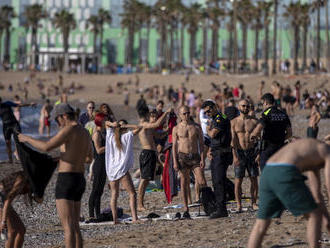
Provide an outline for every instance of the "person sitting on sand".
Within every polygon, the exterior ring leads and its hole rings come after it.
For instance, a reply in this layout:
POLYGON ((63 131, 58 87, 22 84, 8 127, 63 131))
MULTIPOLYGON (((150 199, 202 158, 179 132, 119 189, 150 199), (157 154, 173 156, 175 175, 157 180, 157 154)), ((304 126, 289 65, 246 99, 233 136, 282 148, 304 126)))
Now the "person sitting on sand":
POLYGON ((129 194, 131 213, 133 222, 136 222, 138 219, 137 215, 136 198, 136 194, 132 180, 129 170, 133 167, 134 163, 133 140, 133 136, 137 134, 140 130, 140 127, 135 125, 128 125, 126 120, 120 120, 117 124, 117 122, 112 123, 107 121, 105 124, 107 128, 106 145, 106 171, 108 178, 110 182, 111 194, 111 206, 114 224, 118 224, 117 213, 117 201, 119 194, 119 184, 122 183, 124 188, 126 189, 129 194), (131 131, 127 130, 129 129, 134 129, 131 131))
POLYGON ((271 222, 271 218, 279 218, 284 210, 287 209, 295 216, 303 215, 308 218, 307 227, 307 241, 310 247, 320 247, 319 241, 321 237, 322 221, 330 234, 330 219, 321 191, 320 169, 324 169, 325 184, 329 198, 330 194, 330 136, 328 136, 325 143, 312 139, 301 139, 289 144, 285 146, 269 158, 260 179, 260 189, 259 208, 256 222, 252 230, 248 243, 248 248, 256 248, 261 247, 263 238, 271 222), (307 178, 301 173, 307 173, 310 189, 306 185, 304 182, 307 178))

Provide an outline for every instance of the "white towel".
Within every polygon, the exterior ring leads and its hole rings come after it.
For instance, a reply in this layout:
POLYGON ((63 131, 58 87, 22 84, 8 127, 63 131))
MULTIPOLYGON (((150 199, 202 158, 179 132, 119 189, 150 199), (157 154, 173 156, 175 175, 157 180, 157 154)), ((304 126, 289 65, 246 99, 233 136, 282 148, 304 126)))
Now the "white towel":
POLYGON ((133 143, 133 133, 130 131, 121 135, 122 150, 119 150, 116 145, 115 136, 112 128, 108 128, 106 138, 106 146, 105 150, 106 150, 105 156, 106 162, 106 171, 109 181, 113 181, 117 180, 121 178, 126 174, 129 169, 133 167, 134 162, 133 143))

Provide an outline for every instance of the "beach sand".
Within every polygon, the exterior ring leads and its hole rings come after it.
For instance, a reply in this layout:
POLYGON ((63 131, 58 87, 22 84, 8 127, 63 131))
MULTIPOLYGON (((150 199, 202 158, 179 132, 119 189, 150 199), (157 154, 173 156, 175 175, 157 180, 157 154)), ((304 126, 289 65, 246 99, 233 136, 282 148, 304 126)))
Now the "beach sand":
MULTIPOLYGON (((206 218, 193 220, 183 220, 171 221, 167 220, 147 221, 140 224, 99 225, 82 226, 82 232, 85 242, 85 247, 204 247, 246 247, 248 238, 255 220, 256 212, 247 211, 239 214, 233 212, 229 218, 210 220, 206 218)), ((69 95, 69 101, 83 109, 88 100, 94 100, 99 104, 103 102, 109 103, 118 119, 124 118, 137 124, 137 116, 134 107, 139 94, 135 94, 135 75, 63 75, 66 88, 73 81, 83 85, 85 89, 78 91, 73 95, 69 95), (130 77, 132 84, 127 86, 131 93, 130 108, 123 108, 124 96, 116 93, 110 94, 106 93, 107 86, 111 84, 114 89, 117 81, 127 82, 130 77)), ((35 205, 32 213, 24 204, 22 198, 17 199, 13 205, 22 218, 27 228, 25 247, 62 247, 64 236, 56 212, 54 193, 56 178, 55 174, 46 190, 44 203, 40 205, 35 205)), ((281 76, 265 78, 260 76, 214 76, 207 76, 193 75, 187 85, 187 89, 194 89, 197 93, 201 92, 204 99, 212 97, 210 81, 219 84, 225 81, 230 85, 244 84, 246 93, 256 99, 258 92, 258 87, 261 80, 266 81, 265 93, 270 89, 270 82, 276 79, 284 86, 288 84, 293 85, 299 78, 302 83, 306 82, 306 88, 311 90, 329 79, 327 75, 317 76, 281 76)), ((300 217, 296 218, 286 211, 280 220, 274 221, 270 227, 263 243, 263 247, 307 247, 305 221, 300 217)), ((137 213, 141 216, 145 216, 152 212, 162 215, 178 212, 183 213, 183 209, 162 209, 168 205, 163 192, 151 192, 146 194, 145 200, 148 211, 137 213)), ((176 89, 184 79, 184 75, 175 75, 165 76, 149 74, 140 74, 140 88, 149 87, 153 85, 172 85, 176 89)), ((16 82, 22 82, 27 73, 9 73, 0 72, 0 80, 6 88, 0 91, 3 100, 11 99, 16 92, 8 92, 7 88, 10 82, 15 88, 16 82)), ((299 110, 291 120, 293 125, 293 135, 302 137, 306 136, 308 110, 299 110)), ((87 188, 82 200, 82 216, 88 217, 88 198, 91 191, 91 183, 87 183, 87 188)), ((127 192, 120 192, 118 206, 124 208, 125 213, 130 214, 128 203, 128 196, 127 192)), ((0 164, 0 178, 12 171, 20 169, 20 165, 0 164)), ((321 139, 326 134, 330 133, 330 120, 321 120, 319 136, 321 139)), ((57 74, 53 73, 39 73, 36 77, 48 80, 44 84, 56 83, 57 74)), ((40 101, 35 81, 29 88, 29 101, 40 101)), ((109 207, 110 193, 106 185, 102 199, 102 209, 109 207)), ((138 167, 137 159, 141 149, 137 137, 134 144, 135 162, 134 168, 138 167)), ((245 179, 243 185, 243 194, 249 198, 249 180, 245 179)), ((233 168, 231 165, 228 169, 228 177, 233 180, 233 168)), ((172 204, 178 204, 182 202, 179 197, 175 197, 172 204)), ((210 170, 206 170, 206 175, 210 186, 210 170)), ((248 207, 250 203, 247 198, 243 203, 244 207, 248 207)), ((323 238, 330 240, 330 235, 323 233, 323 238)), ((190 212, 198 212, 198 208, 191 208, 190 212)), ((235 204, 230 204, 229 208, 236 208, 235 204)), ((49 98, 54 102, 58 97, 49 98)), ((329 89, 329 84, 324 85, 329 89)), ((147 99, 148 103, 153 100, 147 99)))

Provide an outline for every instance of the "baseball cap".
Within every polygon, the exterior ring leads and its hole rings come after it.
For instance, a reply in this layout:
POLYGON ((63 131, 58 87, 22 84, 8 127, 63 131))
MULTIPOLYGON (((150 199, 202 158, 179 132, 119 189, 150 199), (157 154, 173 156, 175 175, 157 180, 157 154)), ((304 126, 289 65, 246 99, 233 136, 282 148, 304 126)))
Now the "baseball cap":
POLYGON ((53 111, 52 114, 52 119, 55 120, 56 118, 57 117, 64 114, 73 113, 74 111, 74 110, 69 104, 65 103, 61 103, 55 106, 53 111))

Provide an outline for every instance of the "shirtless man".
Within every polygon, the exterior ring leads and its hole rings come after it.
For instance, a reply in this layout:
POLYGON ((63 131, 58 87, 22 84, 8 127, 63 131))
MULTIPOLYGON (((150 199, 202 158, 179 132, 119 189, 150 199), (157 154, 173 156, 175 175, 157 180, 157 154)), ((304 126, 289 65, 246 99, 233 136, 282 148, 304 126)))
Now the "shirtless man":
POLYGON ((180 172, 180 177, 183 201, 184 201, 184 211, 183 218, 190 218, 189 210, 188 205, 188 200, 190 180, 190 172, 193 171, 196 179, 196 183, 201 187, 206 186, 206 181, 203 174, 202 170, 205 166, 205 161, 203 149, 204 145, 203 136, 201 129, 194 122, 190 120, 190 114, 188 106, 181 106, 179 109, 179 114, 181 121, 178 125, 174 127, 172 134, 173 144, 172 150, 173 154, 174 169, 180 172))
POLYGON ((92 145, 90 136, 87 130, 76 122, 75 117, 75 113, 72 107, 64 102, 55 106, 53 117, 59 125, 60 129, 58 133, 48 141, 37 140, 23 134, 19 134, 19 138, 20 142, 25 142, 39 150, 47 152, 59 147, 61 152, 58 170, 59 172, 55 192, 57 211, 63 227, 65 236, 65 248, 71 248, 82 247, 83 243, 80 231, 79 224, 81 200, 82 194, 84 193, 86 184, 84 176, 84 162, 91 162, 93 155, 92 145))
POLYGON ((307 240, 310 247, 320 247, 319 241, 321 237, 322 219, 323 217, 323 223, 329 234, 330 230, 330 218, 322 196, 321 189, 320 170, 324 169, 325 184, 329 198, 330 194, 330 139, 325 143, 312 139, 301 139, 285 146, 273 155, 267 162, 260 179, 260 189, 259 208, 256 222, 251 233, 248 244, 248 248, 254 248, 261 247, 263 238, 271 222, 271 218, 279 218, 284 209, 288 209, 294 216, 304 215, 308 218, 307 227, 307 240), (305 184, 306 177, 301 173, 305 172, 308 177, 310 189, 305 184))
POLYGON ((252 209, 257 209, 256 201, 257 199, 258 185, 257 178, 259 174, 257 159, 257 155, 258 155, 255 142, 251 141, 250 136, 251 132, 254 130, 258 123, 257 119, 249 114, 250 103, 246 100, 241 100, 238 105, 240 115, 231 121, 232 141, 232 146, 233 160, 235 175, 235 196, 237 204, 237 213, 242 211, 241 197, 242 191, 242 185, 243 179, 245 175, 245 170, 247 170, 251 183, 250 191, 252 200, 251 205, 252 209))
POLYGON ((47 99, 45 104, 43 105, 41 110, 40 112, 39 129, 39 134, 42 135, 44 131, 44 127, 46 127, 48 137, 50 137, 50 127, 51 129, 50 122, 50 114, 53 108, 54 107, 50 104, 50 100, 48 99, 47 99))
POLYGON ((273 81, 272 85, 271 86, 271 92, 274 97, 275 101, 275 106, 279 107, 280 109, 281 107, 282 90, 281 86, 277 81, 273 81))
POLYGON ((312 138, 317 138, 319 128, 318 127, 318 123, 320 122, 321 118, 321 114, 320 114, 318 106, 314 104, 311 109, 311 113, 310 115, 309 122, 307 130, 307 137, 312 138))
POLYGON ((156 131, 157 126, 158 128, 164 120, 167 115, 171 112, 171 108, 165 112, 159 117, 156 122, 157 115, 152 116, 153 120, 149 120, 150 114, 147 108, 145 108, 141 111, 138 110, 140 118, 139 126, 143 127, 142 128, 138 135, 142 148, 142 150, 139 158, 140 164, 140 174, 141 180, 138 189, 138 204, 137 211, 145 211, 146 209, 144 206, 144 197, 146 189, 150 181, 154 179, 155 172, 157 159, 157 150, 156 145, 154 139, 156 131))

